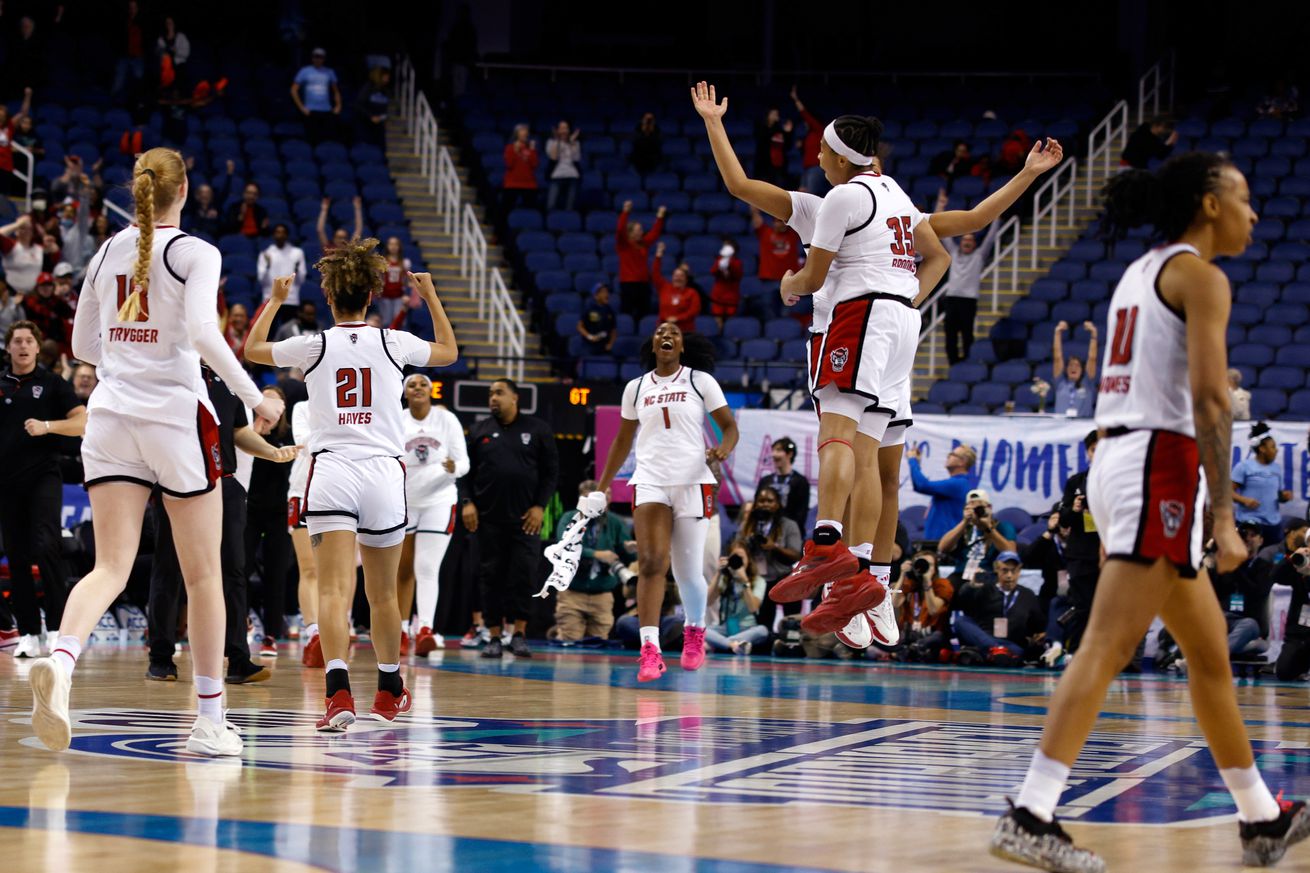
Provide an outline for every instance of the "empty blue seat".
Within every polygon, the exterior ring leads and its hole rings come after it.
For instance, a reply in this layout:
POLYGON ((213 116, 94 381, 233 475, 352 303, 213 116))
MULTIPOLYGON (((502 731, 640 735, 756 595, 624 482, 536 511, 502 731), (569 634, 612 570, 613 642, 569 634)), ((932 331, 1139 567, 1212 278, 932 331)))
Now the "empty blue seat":
POLYGON ((981 339, 975 341, 970 350, 968 360, 981 363, 992 363, 996 361, 996 356, 993 344, 990 339, 981 339))
POLYGON ((1012 398, 1015 405, 1015 410, 1019 412, 1034 412, 1043 408, 1044 404, 1043 399, 1034 393, 1031 383, 1016 386, 1012 398))
POLYGON ((772 361, 777 357, 778 346, 775 340, 764 338, 744 340, 741 344, 739 353, 743 358, 753 361, 772 361))
POLYGON ((1048 313, 1048 308, 1046 302, 1030 299, 1021 299, 1015 303, 1011 310, 1009 318, 1020 325, 1034 324, 1046 320, 1048 313))
POLYGON ((992 370, 991 377, 995 381, 1011 385, 1031 381, 1032 377, 1031 366, 1025 361, 1013 360, 996 365, 992 370))
POLYGON ((1283 390, 1272 388, 1256 388, 1251 390, 1251 410, 1253 418, 1275 418, 1287 408, 1287 393, 1283 390))
POLYGON ((726 320, 723 327, 723 336, 730 339, 741 340, 754 339, 760 337, 760 326, 759 321, 753 318, 735 317, 726 320))
POLYGON ((562 254, 583 253, 596 253, 596 240, 593 235, 585 233, 565 233, 560 235, 556 243, 556 247, 562 254))
POLYGON ((705 219, 701 214, 675 213, 666 220, 665 229, 672 234, 687 235, 704 233, 706 229, 705 219))
POLYGON ((617 380, 619 373, 619 367, 617 362, 610 358, 603 358, 594 357, 583 359, 579 367, 579 376, 584 379, 595 381, 608 381, 617 380))
POLYGON ((536 274, 535 282, 539 291, 545 293, 571 291, 573 287, 573 278, 571 274, 565 271, 547 270, 536 274))
POLYGON ((991 409, 1001 407, 1011 399, 1012 391, 1009 385, 988 382, 974 385, 970 394, 970 402, 991 409))
POLYGON ((1285 325, 1281 323, 1274 323, 1255 326, 1250 329, 1246 338, 1248 342, 1265 345, 1275 349, 1277 354, 1283 351, 1282 347, 1292 342, 1292 325, 1285 325))
POLYGON ((1287 411, 1301 420, 1310 416, 1310 390, 1300 390, 1288 395, 1287 411))
POLYGON ((780 360, 804 362, 807 358, 807 342, 803 339, 796 339, 794 340, 788 340, 783 342, 778 356, 780 360))
POLYGON ((575 273, 586 271, 591 272, 600 272, 600 261, 596 254, 589 252, 576 252, 563 255, 563 269, 568 272, 575 273))
POLYGON ((1269 307, 1265 312, 1264 319, 1267 323, 1287 326, 1293 328, 1306 323, 1308 319, 1307 306, 1300 304, 1280 303, 1269 307))
MULTIPOLYGON (((573 312, 558 312, 554 314, 553 326, 557 336, 570 338, 577 336, 576 329, 579 319, 579 313, 575 311, 573 312)), ((552 293, 551 297, 557 296, 552 293)))
POLYGON ((1249 327, 1264 321, 1263 312, 1257 307, 1241 302, 1233 304, 1230 316, 1231 323, 1249 327))
POLYGON ((1119 261, 1101 261, 1090 265, 1089 278, 1109 283, 1117 283, 1122 277, 1127 264, 1119 261))
POLYGON ((1067 299, 1070 295, 1070 286, 1065 282, 1050 278, 1043 278, 1034 282, 1029 291, 1029 298, 1049 303, 1057 302, 1067 299))
POLYGON ((617 360, 638 362, 641 348, 648 341, 635 336, 617 336, 611 349, 611 353, 617 360))
POLYGON ((952 365, 949 371, 949 378, 953 381, 964 384, 973 384, 985 381, 988 377, 988 367, 981 364, 966 361, 952 365))
POLYGON ((720 333, 720 328, 717 320, 712 315, 698 315, 694 321, 695 332, 704 336, 711 337, 717 337, 720 333))
POLYGON ((548 294, 543 302, 548 313, 571 313, 575 315, 581 311, 582 306, 580 296, 571 292, 554 292, 548 294))
POLYGON ((1084 238, 1075 242, 1070 248, 1067 255, 1070 259, 1087 262, 1097 261, 1105 257, 1105 246, 1100 240, 1084 238))
POLYGON ((1296 390, 1305 386, 1306 381, 1305 370, 1297 367, 1275 365, 1266 367, 1260 372, 1258 386, 1264 388, 1273 388, 1287 390, 1296 390))
POLYGON ((583 230, 581 215, 577 212, 567 211, 553 211, 546 216, 546 228, 551 231, 560 233, 567 232, 579 232, 583 230))
POLYGON ((1086 278, 1086 265, 1082 262, 1062 260, 1054 264, 1049 271, 1049 277, 1067 282, 1074 282, 1086 278))
POLYGON ((783 342, 795 340, 801 337, 804 331, 798 322, 790 318, 781 318, 768 321, 764 327, 764 336, 783 342))
POLYGON ((1237 287, 1236 301, 1257 306, 1263 309, 1272 305, 1281 298, 1278 286, 1272 283, 1264 282, 1246 282, 1237 287))
POLYGON ((710 233, 728 236, 741 236, 747 234, 749 227, 747 217, 736 214, 718 214, 713 216, 708 220, 706 230, 710 233))
POLYGON ((217 246, 222 255, 245 255, 254 256, 256 252, 256 243, 253 239, 237 234, 222 236, 218 241, 217 246))
POLYGON ((1291 263, 1280 261, 1269 261, 1258 266, 1255 275, 1261 281, 1283 283, 1292 281, 1296 273, 1295 266, 1291 263))
POLYGON ((1051 312, 1051 319, 1055 321, 1066 321, 1073 327, 1080 326, 1082 322, 1088 320, 1090 309, 1086 302, 1070 300, 1053 305, 1051 312))
POLYGON ((1266 346, 1253 343, 1244 343, 1234 347, 1230 350, 1229 359, 1232 364, 1242 366, 1263 367, 1269 365, 1274 360, 1274 350, 1266 346))
POLYGON ((1085 303, 1095 303, 1110 299, 1110 290, 1105 280, 1087 279, 1071 283, 1069 300, 1085 303))
POLYGON ((969 394, 969 388, 965 385, 944 380, 939 380, 931 386, 928 396, 928 402, 936 403, 948 408, 965 401, 969 394))
POLYGON ((406 219, 404 211, 400 205, 393 202, 380 202, 370 205, 367 211, 369 218, 374 225, 380 225, 404 222, 406 219))
POLYGON ((745 365, 739 362, 729 361, 717 364, 715 375, 720 384, 727 387, 745 386, 751 382, 751 370, 745 365))
POLYGON ((698 194, 693 200, 692 208, 696 211, 703 213, 721 213, 730 211, 733 206, 732 198, 725 194, 717 193, 698 194))

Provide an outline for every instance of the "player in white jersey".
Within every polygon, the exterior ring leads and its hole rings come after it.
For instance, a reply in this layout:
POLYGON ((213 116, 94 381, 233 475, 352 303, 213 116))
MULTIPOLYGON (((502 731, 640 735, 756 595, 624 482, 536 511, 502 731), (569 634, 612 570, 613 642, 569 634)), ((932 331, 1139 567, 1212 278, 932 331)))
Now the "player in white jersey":
POLYGON ((445 644, 432 630, 439 593, 439 574, 454 531, 459 502, 456 481, 469 472, 469 460, 463 427, 453 413, 443 406, 432 404, 432 381, 420 372, 409 376, 404 385, 409 414, 404 415, 406 480, 408 520, 400 567, 399 600, 407 624, 410 603, 416 603, 417 624, 413 626, 415 655, 425 656, 445 644))
POLYGON ((602 505, 613 480, 636 442, 636 468, 628 483, 633 489, 634 524, 639 566, 637 595, 641 645, 638 681, 653 681, 666 671, 658 638, 666 575, 671 567, 684 609, 684 643, 680 664, 686 671, 699 669, 705 657, 705 616, 708 587, 703 568, 704 544, 713 508, 715 478, 709 467, 710 460, 724 461, 733 452, 740 434, 719 384, 708 371, 714 364, 708 341, 698 335, 685 336, 675 323, 659 324, 650 342, 642 348, 643 375, 629 382, 623 393, 620 428, 611 446, 597 490, 586 498, 602 505), (704 422, 707 412, 723 433, 717 446, 705 449, 704 422))
POLYGON ((272 296, 251 328, 246 347, 247 361, 303 369, 309 396, 311 465, 307 478, 304 509, 318 573, 320 638, 326 669, 326 712, 316 725, 323 732, 342 732, 356 721, 346 661, 349 644, 348 608, 354 593, 356 545, 361 553, 372 621, 371 634, 378 661, 378 688, 370 714, 386 722, 409 710, 412 701, 399 673, 400 617, 397 601, 397 573, 406 520, 403 410, 400 405, 403 366, 445 366, 457 356, 454 334, 428 274, 410 274, 431 313, 437 341, 429 343, 409 333, 370 327, 362 320, 373 295, 380 292, 384 260, 376 251, 377 239, 356 240, 327 252, 317 265, 335 325, 321 334, 268 343, 267 336, 276 310, 284 299, 293 277, 275 279, 272 296))
POLYGON ((1246 559, 1247 549, 1235 526, 1232 492, 1226 336, 1232 294, 1225 274, 1211 261, 1220 256, 1239 257, 1249 244, 1256 221, 1245 177, 1224 156, 1194 152, 1169 159, 1158 172, 1127 171, 1107 184, 1104 226, 1116 237, 1129 227, 1151 223, 1167 243, 1129 265, 1112 298, 1109 325, 1112 340, 1104 354, 1096 421, 1102 435, 1088 481, 1088 501, 1107 556, 1083 642, 1052 697, 1043 734, 1016 803, 997 825, 991 844, 993 854, 1049 870, 1100 871, 1106 867, 1094 853, 1074 847, 1053 816, 1065 783, 1096 718, 1107 689, 1158 614, 1178 642, 1186 659, 1193 712, 1237 808, 1244 865, 1266 866, 1280 859, 1288 846, 1310 835, 1310 812, 1304 802, 1280 802, 1270 793, 1257 769, 1234 693, 1223 613, 1201 566, 1201 517, 1208 483, 1218 573, 1230 572, 1246 559))
POLYGON ((146 503, 154 486, 163 490, 189 600, 189 628, 199 712, 186 748, 202 755, 240 755, 243 742, 223 716, 222 666, 225 628, 220 556, 221 525, 213 520, 223 511, 220 493, 213 487, 222 474, 217 424, 200 368, 201 357, 263 419, 276 420, 282 415, 282 401, 263 396, 232 353, 218 328, 216 300, 222 258, 213 246, 176 230, 188 189, 184 160, 175 150, 155 148, 138 156, 132 174, 137 223, 107 240, 91 260, 74 322, 73 347, 77 359, 96 365, 101 382, 91 397, 82 454, 95 525, 96 567, 70 591, 54 653, 34 664, 29 676, 34 696, 33 727, 40 741, 53 751, 68 747, 71 737, 68 704, 72 673, 83 642, 125 585, 137 551, 146 503))
MULTIPOLYGON (((317 571, 303 509, 311 457, 307 451, 298 455, 290 471, 288 493, 288 524, 296 557, 298 573, 298 596, 303 624, 302 641, 302 663, 305 667, 322 668, 324 664, 318 625, 318 594, 317 571)), ((294 444, 308 447, 310 438, 310 411, 308 402, 300 402, 293 408, 291 416, 292 439, 294 444)))

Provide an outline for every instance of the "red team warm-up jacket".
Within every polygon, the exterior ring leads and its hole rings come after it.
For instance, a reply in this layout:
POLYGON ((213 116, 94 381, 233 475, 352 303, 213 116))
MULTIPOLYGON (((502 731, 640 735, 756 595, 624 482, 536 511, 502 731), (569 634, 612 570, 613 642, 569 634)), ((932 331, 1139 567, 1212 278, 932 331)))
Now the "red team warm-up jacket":
POLYGON ((648 262, 648 249, 661 235, 664 223, 664 218, 658 218, 647 233, 642 237, 640 242, 635 244, 630 242, 627 235, 628 213, 620 212, 617 223, 616 234, 616 248, 619 258, 619 282, 649 282, 651 278, 648 262))
POLYGON ((652 266, 653 280, 659 296, 659 319, 661 323, 669 321, 675 322, 683 332, 694 332, 696 318, 701 312, 700 294, 692 287, 677 288, 662 275, 661 258, 655 257, 652 266))

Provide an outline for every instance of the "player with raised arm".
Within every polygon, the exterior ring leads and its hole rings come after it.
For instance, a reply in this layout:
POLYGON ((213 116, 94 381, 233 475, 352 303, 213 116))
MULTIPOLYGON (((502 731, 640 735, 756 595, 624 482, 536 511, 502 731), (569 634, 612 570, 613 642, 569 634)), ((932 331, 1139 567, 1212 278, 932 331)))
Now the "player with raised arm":
POLYGON ((318 572, 320 638, 326 669, 326 712, 316 725, 321 732, 344 732, 356 719, 346 660, 349 644, 348 608, 354 594, 356 546, 362 556, 374 648, 378 662, 377 691, 370 714, 387 722, 410 709, 411 699, 399 673, 400 615, 397 600, 397 573, 406 523, 403 410, 400 404, 404 366, 446 366, 457 359, 456 339, 428 274, 409 274, 431 313, 436 339, 430 343, 406 332, 370 327, 363 321, 372 296, 380 292, 385 261, 376 251, 377 239, 354 240, 327 253, 316 265, 323 278, 323 289, 335 322, 326 332, 269 343, 266 338, 277 307, 284 301, 292 276, 275 279, 271 300, 251 327, 245 354, 250 362, 300 368, 305 374, 311 418, 311 465, 307 479, 304 508, 318 572))

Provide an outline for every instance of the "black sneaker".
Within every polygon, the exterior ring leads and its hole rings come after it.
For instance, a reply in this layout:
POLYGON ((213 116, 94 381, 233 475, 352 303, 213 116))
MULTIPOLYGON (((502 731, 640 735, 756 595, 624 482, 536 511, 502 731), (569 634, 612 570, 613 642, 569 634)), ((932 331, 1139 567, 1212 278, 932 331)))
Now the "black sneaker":
POLYGON ((1240 837, 1243 849, 1243 864, 1247 866, 1269 866, 1281 859, 1288 847, 1305 839, 1310 833, 1310 812, 1303 801, 1283 802, 1279 793, 1280 815, 1277 819, 1261 822, 1240 822, 1240 837))
POLYGON ((515 633, 512 638, 509 649, 514 656, 522 658, 533 658, 532 653, 527 644, 524 634, 520 633, 515 633))
POLYGON ((228 671, 224 681, 229 684, 246 684, 266 681, 271 678, 272 673, 267 667, 255 664, 248 660, 243 664, 229 662, 228 671))
POLYGON ((174 663, 169 662, 151 662, 146 675, 147 680, 172 682, 177 681, 178 677, 177 669, 174 663))
POLYGON ((492 636, 480 653, 480 657, 488 659, 500 659, 503 655, 503 645, 499 636, 492 636))
POLYGON ((1009 800, 1010 811, 998 821, 990 843, 990 853, 994 856, 1056 873, 1105 873, 1105 864, 1098 856, 1088 850, 1076 848, 1054 817, 1051 822, 1043 822, 1025 808, 1017 807, 1009 800))

